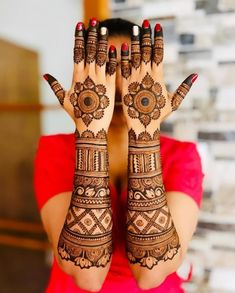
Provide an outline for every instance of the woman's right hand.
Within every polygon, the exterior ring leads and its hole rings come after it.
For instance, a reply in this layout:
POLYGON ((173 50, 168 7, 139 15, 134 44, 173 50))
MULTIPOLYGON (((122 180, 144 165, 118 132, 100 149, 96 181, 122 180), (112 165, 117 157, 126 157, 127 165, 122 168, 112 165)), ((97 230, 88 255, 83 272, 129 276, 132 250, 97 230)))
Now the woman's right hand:
POLYGON ((103 27, 99 29, 99 25, 97 20, 93 17, 90 21, 89 27, 86 32, 83 22, 79 22, 76 27, 75 32, 74 61, 74 68, 71 88, 67 91, 63 89, 59 82, 50 74, 45 74, 44 77, 48 82, 60 103, 74 121, 79 132, 83 132, 87 130, 91 131, 95 134, 101 130, 107 131, 111 121, 114 107, 115 95, 115 84, 117 60, 115 46, 110 46, 108 54, 108 33, 107 28, 103 27), (107 63, 107 57, 110 57, 107 63))

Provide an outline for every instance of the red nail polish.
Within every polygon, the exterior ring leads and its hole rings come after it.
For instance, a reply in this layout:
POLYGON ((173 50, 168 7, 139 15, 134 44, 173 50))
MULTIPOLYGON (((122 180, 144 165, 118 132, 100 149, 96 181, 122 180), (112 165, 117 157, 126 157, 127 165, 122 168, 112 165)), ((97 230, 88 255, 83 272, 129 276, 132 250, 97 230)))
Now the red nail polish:
POLYGON ((43 77, 47 82, 48 80, 48 75, 46 74, 44 74, 43 77))
POLYGON ((76 29, 80 31, 83 30, 83 23, 82 22, 78 22, 77 27, 76 25, 76 29))
POLYGON ((195 73, 191 80, 192 84, 197 80, 198 76, 199 75, 195 73))
POLYGON ((125 52, 128 51, 129 48, 127 43, 123 43, 121 49, 121 50, 125 52))
POLYGON ((90 21, 90 25, 93 27, 95 27, 97 24, 97 19, 96 18, 92 18, 90 21))
POLYGON ((116 49, 114 45, 111 45, 109 51, 110 49, 110 53, 112 53, 116 52, 116 49))
POLYGON ((158 22, 155 26, 155 30, 156 32, 160 32, 162 28, 160 24, 158 22))
POLYGON ((143 22, 143 25, 142 25, 144 29, 148 29, 150 26, 149 22, 146 18, 143 22))

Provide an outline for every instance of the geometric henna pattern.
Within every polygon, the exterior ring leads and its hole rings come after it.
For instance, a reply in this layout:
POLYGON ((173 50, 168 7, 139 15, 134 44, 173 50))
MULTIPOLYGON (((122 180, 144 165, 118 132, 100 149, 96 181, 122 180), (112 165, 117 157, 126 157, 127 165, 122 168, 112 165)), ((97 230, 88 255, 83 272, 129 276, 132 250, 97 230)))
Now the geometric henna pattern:
POLYGON ((154 39, 153 56, 153 60, 158 66, 163 60, 164 50, 163 35, 162 26, 161 28, 160 24, 156 24, 154 34, 154 39))
POLYGON ((87 51, 86 58, 86 63, 90 64, 91 63, 95 61, 96 57, 97 46, 98 34, 98 24, 96 20, 92 19, 91 18, 90 25, 88 30, 88 34, 86 47, 87 51))
POLYGON ((74 63, 78 64, 79 63, 83 61, 85 57, 85 50, 84 33, 84 24, 80 22, 79 22, 76 27, 75 32, 75 36, 74 53, 74 63))
POLYGON ((121 70, 122 76, 126 79, 130 76, 131 72, 130 70, 129 53, 129 48, 127 43, 125 43, 122 45, 121 52, 121 70))
POLYGON ((151 123, 151 119, 155 120, 159 118, 160 114, 160 109, 164 107, 166 102, 165 98, 162 94, 162 87, 158 82, 154 82, 153 78, 147 73, 141 82, 134 82, 129 85, 128 89, 129 93, 124 96, 124 103, 128 108, 128 114, 131 118, 138 119, 145 127, 151 123))
POLYGON ((179 238, 172 219, 167 203, 162 177, 161 168, 160 149, 159 130, 155 131, 152 137, 148 132, 144 131, 137 136, 132 129, 129 132, 129 145, 128 168, 129 175, 128 188, 128 200, 127 225, 127 257, 131 263, 136 263, 151 270, 160 261, 165 261, 174 257, 177 253, 180 246, 179 238))
POLYGON ((171 102, 172 109, 173 111, 177 110, 182 101, 188 92, 189 92, 191 85, 188 84, 183 82, 176 91, 173 96, 171 102))
POLYGON ((143 28, 143 33, 142 38, 141 45, 142 61, 146 64, 150 62, 151 61, 152 47, 151 34, 151 30, 150 26, 147 28, 143 28))
POLYGON ((96 64, 100 67, 104 65, 106 61, 107 57, 108 38, 108 32, 106 27, 101 27, 100 32, 100 38, 98 46, 96 60, 96 64))
POLYGON ((96 85, 92 79, 88 76, 84 82, 85 83, 77 82, 74 88, 74 93, 72 93, 70 97, 70 101, 74 108, 74 114, 76 118, 81 118, 87 127, 93 119, 101 119, 104 114, 104 109, 108 107, 109 103, 109 98, 105 95, 106 91, 106 87, 101 84, 96 85))
POLYGON ((136 69, 138 69, 140 67, 141 61, 140 42, 139 27, 137 26, 133 26, 133 31, 131 43, 131 59, 132 67, 136 69))
POLYGON ((100 267, 105 267, 110 260, 112 252, 112 215, 110 195, 108 184, 108 166, 107 143, 106 133, 103 129, 96 135, 91 131, 87 130, 82 133, 76 132, 76 162, 74 182, 74 186, 71 203, 69 209, 59 240, 58 247, 58 252, 61 258, 72 262, 81 268, 100 267))

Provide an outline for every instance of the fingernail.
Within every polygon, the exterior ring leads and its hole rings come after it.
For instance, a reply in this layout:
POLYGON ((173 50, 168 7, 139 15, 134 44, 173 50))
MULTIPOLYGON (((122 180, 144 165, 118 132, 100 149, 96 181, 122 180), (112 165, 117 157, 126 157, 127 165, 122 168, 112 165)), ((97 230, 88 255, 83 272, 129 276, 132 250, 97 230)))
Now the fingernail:
POLYGON ((48 77, 49 79, 48 74, 44 74, 43 77, 46 81, 48 81, 48 77))
POLYGON ((158 22, 155 26, 155 30, 156 32, 160 32, 162 28, 160 24, 158 22))
POLYGON ((123 52, 127 52, 129 48, 128 44, 125 42, 124 44, 123 42, 121 49, 123 52))
POLYGON ((109 50, 111 54, 112 53, 115 53, 116 51, 116 49, 114 45, 111 45, 109 50))
POLYGON ((107 33, 107 28, 105 27, 101 27, 100 31, 100 35, 105 36, 107 33))
POLYGON ((197 80, 198 76, 198 75, 199 74, 195 73, 192 78, 191 80, 192 84, 197 80))
POLYGON ((143 22, 142 26, 144 29, 148 29, 150 26, 150 24, 148 20, 146 18, 143 22))
POLYGON ((81 22, 78 22, 76 28, 76 29, 80 31, 83 30, 84 26, 85 25, 81 22))
POLYGON ((133 26, 133 36, 138 36, 139 34, 139 27, 137 26, 133 26))
POLYGON ((97 24, 97 19, 96 18, 92 18, 90 21, 90 25, 93 27, 95 27, 97 24))

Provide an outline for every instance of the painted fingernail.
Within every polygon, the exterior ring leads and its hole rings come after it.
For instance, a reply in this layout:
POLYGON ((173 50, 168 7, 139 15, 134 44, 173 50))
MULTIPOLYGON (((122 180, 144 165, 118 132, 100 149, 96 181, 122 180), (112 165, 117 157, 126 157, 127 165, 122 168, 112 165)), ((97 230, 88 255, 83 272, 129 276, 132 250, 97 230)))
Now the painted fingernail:
POLYGON ((160 32, 162 29, 161 25, 158 23, 155 25, 155 30, 156 32, 160 32))
POLYGON ((197 80, 198 76, 198 75, 199 74, 195 73, 192 78, 191 80, 192 84, 197 80))
POLYGON ((100 35, 105 36, 107 33, 107 28, 105 27, 101 27, 100 31, 100 35))
POLYGON ((148 29, 150 26, 150 24, 148 20, 146 18, 143 22, 142 26, 144 29, 148 29))
POLYGON ((93 27, 95 27, 97 24, 97 19, 96 18, 92 18, 90 21, 90 25, 93 27))
POLYGON ((133 26, 133 36, 138 36, 139 34, 139 27, 137 26, 133 26))
POLYGON ((116 51, 116 49, 114 45, 111 45, 109 50, 111 54, 112 53, 115 53, 116 51))
POLYGON ((125 42, 124 44, 123 42, 121 49, 123 52, 127 52, 129 48, 128 44, 125 42))
POLYGON ((78 22, 77 27, 76 25, 76 29, 80 31, 83 30, 84 26, 85 25, 81 22, 78 22))
POLYGON ((43 77, 47 82, 49 78, 48 74, 44 74, 43 77))

